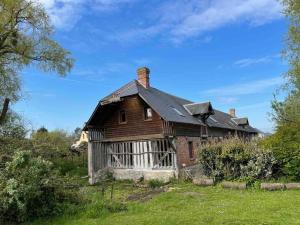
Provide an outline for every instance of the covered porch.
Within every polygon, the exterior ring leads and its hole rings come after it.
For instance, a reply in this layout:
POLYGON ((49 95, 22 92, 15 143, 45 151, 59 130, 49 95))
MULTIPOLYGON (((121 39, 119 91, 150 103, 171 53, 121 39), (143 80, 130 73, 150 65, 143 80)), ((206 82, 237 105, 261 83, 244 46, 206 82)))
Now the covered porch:
POLYGON ((132 140, 121 139, 115 140, 107 140, 103 139, 103 136, 100 131, 90 130, 89 133, 88 156, 89 162, 89 171, 90 183, 94 183, 97 182, 99 173, 103 170, 109 169, 113 172, 115 179, 131 179, 136 180, 143 177, 145 180, 156 179, 167 180, 172 177, 177 176, 177 169, 176 148, 173 139, 166 137, 153 136, 151 137, 140 137, 132 138, 132 140))

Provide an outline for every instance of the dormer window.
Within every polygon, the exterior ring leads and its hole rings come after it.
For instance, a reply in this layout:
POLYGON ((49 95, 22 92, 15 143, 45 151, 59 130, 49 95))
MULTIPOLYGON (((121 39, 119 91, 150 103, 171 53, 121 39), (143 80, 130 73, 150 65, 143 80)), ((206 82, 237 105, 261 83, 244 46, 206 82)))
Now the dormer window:
POLYGON ((144 119, 147 120, 152 120, 152 115, 153 117, 152 113, 152 109, 148 107, 145 107, 144 110, 144 119))
POLYGON ((119 113, 119 123, 122 124, 127 123, 127 119, 125 110, 121 110, 119 113))

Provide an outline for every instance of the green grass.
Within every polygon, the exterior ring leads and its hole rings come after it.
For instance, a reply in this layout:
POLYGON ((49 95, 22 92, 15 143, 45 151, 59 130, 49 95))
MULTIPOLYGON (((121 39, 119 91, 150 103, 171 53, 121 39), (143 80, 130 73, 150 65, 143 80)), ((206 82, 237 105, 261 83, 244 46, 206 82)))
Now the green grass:
MULTIPOLYGON (((270 192, 258 190, 248 190, 244 191, 234 190, 225 190, 220 187, 200 187, 187 183, 169 185, 170 191, 156 195, 151 200, 144 202, 131 201, 127 203, 127 211, 123 211, 118 213, 112 213, 100 208, 103 201, 100 192, 100 186, 84 187, 81 191, 89 203, 69 210, 61 217, 42 219, 25 225, 38 225, 42 224, 49 225, 99 225, 103 224, 112 225, 175 225, 224 224, 300 224, 300 191, 284 191, 270 192)), ((134 187, 133 184, 126 182, 118 182, 115 186, 114 199, 117 201, 125 202, 128 196, 133 193, 143 192, 144 189, 134 187)), ((106 191, 106 199, 110 199, 109 190, 106 191)))

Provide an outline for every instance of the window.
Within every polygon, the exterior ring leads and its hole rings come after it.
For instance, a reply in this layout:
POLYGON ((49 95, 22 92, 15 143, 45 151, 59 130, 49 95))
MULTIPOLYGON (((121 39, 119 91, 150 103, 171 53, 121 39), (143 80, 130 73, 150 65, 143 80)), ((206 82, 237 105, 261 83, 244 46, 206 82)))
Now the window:
POLYGON ((192 141, 189 141, 188 144, 189 155, 190 159, 193 159, 194 158, 193 143, 192 141))
POLYGON ((144 109, 144 119, 147 120, 152 120, 152 109, 147 107, 145 108, 144 109))
POLYGON ((126 123, 126 121, 127 123, 126 114, 125 110, 121 110, 119 116, 119 122, 122 123, 126 123))

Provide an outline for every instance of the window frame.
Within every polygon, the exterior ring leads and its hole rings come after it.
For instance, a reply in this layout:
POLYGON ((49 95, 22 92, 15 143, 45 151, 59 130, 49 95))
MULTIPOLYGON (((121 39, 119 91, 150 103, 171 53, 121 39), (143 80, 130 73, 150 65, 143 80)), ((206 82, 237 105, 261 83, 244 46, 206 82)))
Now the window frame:
POLYGON ((153 118, 153 111, 151 107, 144 107, 143 114, 144 121, 151 121, 153 118), (148 117, 147 113, 148 115, 148 109, 152 110, 151 111, 151 117, 148 117))
POLYGON ((119 110, 119 124, 127 124, 127 115, 125 110, 119 110), (125 118, 124 116, 125 120, 126 121, 122 121, 122 114, 124 111, 125 118))
POLYGON ((195 156, 194 158, 194 148, 193 141, 188 141, 188 148, 189 158, 190 160, 194 160, 195 156))

